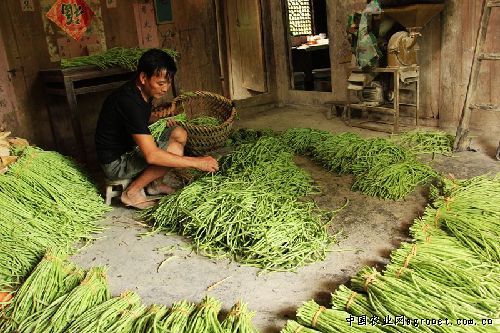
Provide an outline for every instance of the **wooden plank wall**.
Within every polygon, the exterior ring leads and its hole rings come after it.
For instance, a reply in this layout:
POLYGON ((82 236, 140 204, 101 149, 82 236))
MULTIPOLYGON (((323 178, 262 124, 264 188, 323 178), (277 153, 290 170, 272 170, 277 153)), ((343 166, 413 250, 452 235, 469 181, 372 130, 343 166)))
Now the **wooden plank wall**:
MULTIPOLYGON (((35 0, 35 12, 21 12, 20 0, 1 0, 0 5, 2 16, 0 23, 0 54, 4 51, 7 62, 5 66, 9 69, 16 69, 16 76, 9 79, 3 67, 0 79, 0 87, 12 86, 15 92, 17 108, 0 108, 0 120, 10 119, 5 125, 16 134, 24 136, 43 147, 50 148, 54 147, 45 104, 45 96, 38 78, 38 71, 43 68, 58 67, 57 63, 50 62, 40 10, 40 0, 35 0)), ((158 25, 158 33, 161 47, 175 48, 180 54, 178 75, 176 82, 179 90, 207 90, 222 93, 218 55, 215 10, 213 0, 185 0, 183 1, 172 1, 173 22, 158 25)), ((100 0, 107 47, 137 47, 138 43, 133 7, 134 3, 152 2, 152 0, 117 0, 117 8, 107 8, 105 0, 100 0)), ((100 106, 107 93, 103 93, 89 98, 85 96, 79 98, 79 112, 83 115, 82 124, 90 146, 93 146, 92 140, 95 123, 100 106)), ((61 112, 61 122, 64 122, 64 108, 61 112)), ((61 124, 61 128, 70 128, 65 124, 61 124)))

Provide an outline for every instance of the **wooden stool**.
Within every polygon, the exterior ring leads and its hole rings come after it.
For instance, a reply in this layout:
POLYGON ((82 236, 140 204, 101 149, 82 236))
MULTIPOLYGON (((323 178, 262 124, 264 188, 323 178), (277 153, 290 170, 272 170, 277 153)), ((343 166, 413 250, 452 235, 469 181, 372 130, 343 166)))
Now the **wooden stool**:
POLYGON ((105 201, 107 205, 111 205, 111 201, 113 197, 121 196, 122 192, 125 190, 132 180, 130 179, 121 179, 113 180, 105 179, 105 184, 106 188, 105 193, 105 201))

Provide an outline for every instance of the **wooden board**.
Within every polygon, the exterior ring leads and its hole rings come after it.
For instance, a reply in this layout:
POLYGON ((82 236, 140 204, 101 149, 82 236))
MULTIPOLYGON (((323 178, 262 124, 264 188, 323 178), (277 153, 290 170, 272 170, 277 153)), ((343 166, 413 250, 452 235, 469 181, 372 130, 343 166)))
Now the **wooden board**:
POLYGON ((237 1, 226 1, 226 12, 228 45, 228 52, 230 79, 231 97, 237 99, 247 98, 255 94, 252 92, 263 92, 267 91, 264 54, 263 51, 262 26, 260 0, 235 0, 237 1))

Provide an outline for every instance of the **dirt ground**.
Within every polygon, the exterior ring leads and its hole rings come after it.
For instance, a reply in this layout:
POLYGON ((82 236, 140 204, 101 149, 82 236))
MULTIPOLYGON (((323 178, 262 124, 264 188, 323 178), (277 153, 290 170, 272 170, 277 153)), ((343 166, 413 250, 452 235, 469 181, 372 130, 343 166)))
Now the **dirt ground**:
MULTIPOLYGON (((312 299, 328 307, 331 292, 344 283, 364 265, 375 266, 380 269, 388 262, 390 253, 403 241, 408 240, 408 229, 414 219, 421 214, 427 202, 427 188, 421 187, 402 201, 382 200, 351 191, 352 177, 332 174, 304 157, 296 157, 296 163, 310 172, 322 192, 313 198, 321 208, 336 209, 347 203, 346 207, 336 214, 331 227, 332 233, 340 232, 339 240, 325 260, 299 269, 295 272, 258 274, 259 270, 225 260, 211 260, 191 252, 187 241, 180 236, 159 234, 144 236, 148 229, 135 218, 135 211, 121 207, 118 202, 102 223, 108 229, 92 244, 73 257, 82 266, 109 265, 109 281, 114 295, 127 290, 136 291, 146 304, 157 303, 168 305, 183 298, 198 303, 207 293, 222 301, 224 314, 240 298, 256 313, 254 322, 261 332, 279 332, 288 318, 294 318, 295 312, 302 302, 312 299)), ((351 131, 366 137, 383 136, 388 134, 348 127, 338 118, 327 120, 323 109, 289 106, 281 108, 245 110, 237 122, 237 127, 270 128, 280 131, 290 127, 312 127, 337 133, 351 131)), ((462 152, 451 157, 437 156, 428 162, 438 171, 461 178, 476 176, 489 172, 500 173, 500 162, 480 150, 479 152, 462 152)))

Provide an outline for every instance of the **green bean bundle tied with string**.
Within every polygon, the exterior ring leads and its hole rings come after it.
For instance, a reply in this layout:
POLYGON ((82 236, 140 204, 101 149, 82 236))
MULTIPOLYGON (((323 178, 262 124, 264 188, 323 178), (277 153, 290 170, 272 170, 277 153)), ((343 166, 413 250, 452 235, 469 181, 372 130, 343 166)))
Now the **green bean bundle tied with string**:
POLYGON ((92 267, 86 274, 85 278, 80 283, 80 284, 68 293, 55 300, 49 307, 40 313, 36 313, 22 323, 19 328, 19 333, 49 333, 63 333, 75 319, 91 308, 109 300, 110 294, 108 287, 105 267, 92 267))
POLYGON ((114 297, 96 306, 89 309, 75 319, 65 332, 68 333, 80 333, 103 332, 115 332, 130 331, 136 318, 137 318, 144 312, 144 307, 140 305, 140 299, 138 295, 132 292, 124 292, 118 297, 114 297))
POLYGON ((367 292, 371 304, 377 316, 384 318, 395 314, 402 315, 409 318, 447 318, 452 321, 461 318, 469 318, 478 320, 491 317, 492 313, 479 304, 469 302, 470 299, 465 298, 458 294, 454 296, 449 293, 449 288, 440 288, 437 284, 433 284, 432 280, 427 280, 427 289, 424 281, 419 281, 420 285, 416 284, 415 281, 408 281, 387 275, 382 275, 371 268, 366 267, 360 271, 357 275, 352 278, 351 283, 353 289, 362 292, 367 292))
POLYGON ((238 301, 230 310, 227 316, 222 323, 222 327, 225 332, 238 333, 258 333, 258 330, 254 327, 252 323, 252 319, 255 313, 248 310, 248 308, 246 304, 240 301, 238 301))
POLYGON ((188 320, 195 309, 196 305, 192 303, 185 300, 181 300, 173 304, 171 308, 168 312, 166 316, 162 321, 161 325, 163 329, 167 332, 185 332, 186 327, 188 323, 188 320))
POLYGON ((80 283, 84 276, 84 272, 66 260, 66 256, 52 251, 48 251, 16 293, 10 305, 2 310, 5 312, 0 321, 0 331, 5 333, 14 332, 23 321, 34 314, 43 311, 49 304, 70 291, 80 283))
POLYGON ((464 181, 452 181, 448 191, 445 196, 439 197, 434 204, 441 207, 437 213, 437 222, 446 232, 455 237, 466 247, 470 249, 489 262, 500 263, 500 184, 500 174, 493 176, 480 176, 464 181))
POLYGON ((130 332, 133 333, 152 333, 167 332, 167 328, 164 328, 164 324, 162 321, 169 310, 166 306, 153 304, 142 315, 136 319, 130 332))
POLYGON ((368 325, 364 326, 357 326, 356 323, 349 324, 346 319, 350 316, 347 312, 339 310, 329 309, 319 305, 313 301, 307 301, 297 311, 297 316, 299 324, 324 332, 337 332, 341 333, 360 332, 382 332, 375 326, 368 325))
POLYGON ((221 308, 221 304, 220 301, 210 296, 206 296, 202 301, 196 308, 189 318, 188 323, 185 330, 187 332, 195 332, 218 333, 226 333, 223 329, 217 317, 218 314, 221 308))

